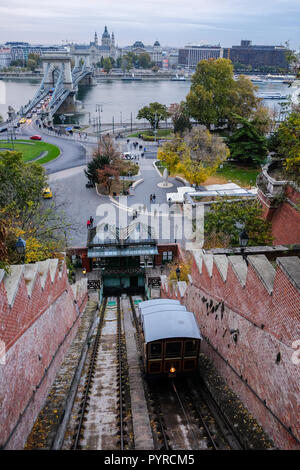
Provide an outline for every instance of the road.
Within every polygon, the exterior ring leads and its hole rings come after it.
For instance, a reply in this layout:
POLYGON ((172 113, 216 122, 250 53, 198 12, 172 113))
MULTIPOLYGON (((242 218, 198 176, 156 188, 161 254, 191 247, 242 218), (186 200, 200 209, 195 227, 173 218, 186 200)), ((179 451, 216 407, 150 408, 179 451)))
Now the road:
POLYGON ((85 144, 68 139, 47 134, 30 123, 26 123, 16 130, 16 138, 27 138, 31 135, 38 134, 42 136, 43 141, 56 145, 60 148, 61 154, 58 158, 44 165, 49 176, 48 180, 54 195, 53 200, 44 201, 45 204, 55 203, 59 209, 63 210, 68 220, 72 223, 74 230, 68 231, 65 235, 69 246, 86 246, 87 236, 86 220, 93 215, 95 225, 105 218, 104 212, 108 213, 108 218, 111 223, 121 226, 128 225, 133 219, 133 208, 139 212, 139 220, 145 224, 154 225, 157 238, 161 241, 174 241, 177 236, 174 227, 170 225, 169 209, 166 196, 167 192, 174 192, 182 184, 173 178, 169 178, 172 188, 160 188, 158 184, 162 182, 162 178, 154 167, 153 164, 157 156, 157 144, 131 138, 128 145, 126 138, 116 140, 116 144, 120 151, 139 155, 140 175, 134 178, 144 180, 133 192, 130 197, 113 198, 98 196, 94 188, 86 188, 87 181, 84 171, 94 144, 85 144), (136 141, 143 146, 144 157, 141 157, 141 151, 133 150, 132 141, 136 141), (150 203, 150 194, 156 194, 155 206, 150 203), (165 233, 162 228, 168 226, 165 233))
MULTIPOLYGON (((22 124, 20 128, 15 129, 15 134, 17 139, 27 139, 32 135, 37 134, 41 136, 43 141, 58 146, 61 152, 60 156, 56 159, 44 165, 47 173, 49 174, 72 168, 79 166, 86 165, 87 151, 84 145, 80 143, 71 141, 66 139, 48 135, 40 129, 36 128, 32 123, 25 123, 27 124, 22 124)), ((6 132, 0 135, 0 139, 5 139, 7 136, 6 132)))
MULTIPOLYGON (((144 180, 133 192, 132 196, 111 198, 107 196, 98 196, 94 188, 85 188, 86 180, 83 166, 55 173, 49 174, 49 182, 54 195, 54 201, 60 206, 61 204, 68 219, 74 223, 76 230, 67 234, 68 246, 86 246, 87 236, 86 220, 93 215, 95 226, 106 217, 106 221, 121 226, 127 226, 133 219, 132 207, 140 211, 139 220, 144 223, 156 226, 156 235, 159 240, 174 241, 174 232, 172 228, 165 239, 162 235, 161 224, 169 221, 168 206, 165 193, 174 191, 183 184, 172 178, 169 179, 173 186, 167 189, 156 186, 163 181, 153 166, 154 159, 149 157, 156 155, 157 149, 154 145, 145 152, 149 158, 139 158, 141 174, 135 178, 144 180), (156 207, 150 205, 150 194, 156 194, 156 207), (160 204, 165 204, 159 208, 160 204)), ((124 151, 128 149, 125 138, 121 145, 124 151)))

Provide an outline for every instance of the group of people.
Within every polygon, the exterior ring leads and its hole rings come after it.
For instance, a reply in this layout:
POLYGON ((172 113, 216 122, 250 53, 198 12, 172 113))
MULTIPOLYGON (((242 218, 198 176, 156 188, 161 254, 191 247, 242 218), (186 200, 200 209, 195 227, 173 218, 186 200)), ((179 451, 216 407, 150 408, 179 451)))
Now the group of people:
POLYGON ((151 202, 155 203, 156 199, 156 195, 154 194, 150 194, 150 203, 153 203, 151 202))
POLYGON ((87 221, 87 227, 88 229, 93 227, 93 220, 94 220, 92 216, 90 216, 90 217, 87 221))

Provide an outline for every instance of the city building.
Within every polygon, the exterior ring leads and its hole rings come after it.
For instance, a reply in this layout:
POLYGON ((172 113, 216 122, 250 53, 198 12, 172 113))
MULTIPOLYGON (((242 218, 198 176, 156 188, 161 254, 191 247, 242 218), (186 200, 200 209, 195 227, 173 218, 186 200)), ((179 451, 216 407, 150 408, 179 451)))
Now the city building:
POLYGON ((4 68, 9 66, 11 62, 11 50, 9 47, 1 46, 0 47, 0 70, 4 68))
POLYGON ((22 65, 26 65, 29 55, 32 54, 42 55, 51 52, 66 51, 66 46, 52 45, 48 46, 42 45, 30 45, 29 43, 21 42, 8 42, 4 45, 7 47, 10 47, 11 53, 11 61, 15 62, 16 61, 22 61, 22 65))
POLYGON ((240 45, 233 46, 228 49, 224 49, 224 57, 229 58, 233 63, 237 63, 257 68, 266 66, 269 67, 282 68, 287 69, 288 65, 286 57, 287 48, 281 45, 278 46, 274 45, 252 45, 252 41, 248 40, 242 40, 240 45))
POLYGON ((125 46, 122 50, 122 55, 126 55, 128 52, 132 52, 137 55, 144 54, 142 53, 147 53, 150 57, 151 61, 160 67, 162 66, 163 54, 162 48, 158 40, 157 42, 157 39, 153 45, 154 46, 148 45, 144 46, 143 42, 138 40, 131 46, 125 46))
POLYGON ((95 65, 101 62, 101 58, 102 59, 110 57, 116 60, 120 55, 120 49, 116 46, 114 32, 110 35, 108 31, 107 26, 105 26, 104 31, 101 38, 101 45, 98 41, 98 35, 95 31, 94 39, 89 45, 73 44, 70 47, 70 52, 72 56, 79 52, 88 52, 90 55, 90 61, 91 65, 95 65))
POLYGON ((188 45, 183 48, 180 48, 178 54, 178 65, 188 67, 195 67, 199 61, 204 60, 222 58, 223 56, 223 48, 219 45, 215 46, 205 45, 188 45))
POLYGON ((161 67, 162 65, 162 48, 159 42, 156 40, 153 46, 153 49, 151 54, 151 58, 152 62, 161 67))

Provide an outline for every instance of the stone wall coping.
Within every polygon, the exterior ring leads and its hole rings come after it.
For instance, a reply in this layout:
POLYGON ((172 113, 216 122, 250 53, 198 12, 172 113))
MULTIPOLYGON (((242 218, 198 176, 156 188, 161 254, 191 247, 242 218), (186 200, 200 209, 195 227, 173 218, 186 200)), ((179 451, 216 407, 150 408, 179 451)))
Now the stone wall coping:
POLYGON ((281 257, 276 259, 276 261, 277 265, 281 268, 287 277, 297 290, 300 292, 300 258, 296 256, 291 256, 289 257, 281 257))
POLYGON ((257 275, 261 280, 269 293, 270 294, 272 293, 276 271, 265 255, 251 255, 246 258, 255 271, 257 275))

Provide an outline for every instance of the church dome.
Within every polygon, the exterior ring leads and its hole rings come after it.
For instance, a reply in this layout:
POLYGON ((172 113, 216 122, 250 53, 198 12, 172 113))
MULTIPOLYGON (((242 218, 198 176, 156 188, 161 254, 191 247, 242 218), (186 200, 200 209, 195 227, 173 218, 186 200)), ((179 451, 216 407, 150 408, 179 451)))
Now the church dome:
POLYGON ((140 41, 136 41, 133 45, 134 48, 145 48, 144 44, 140 41))
POLYGON ((105 26, 104 33, 102 34, 102 38, 110 38, 110 36, 107 29, 107 26, 105 26))

